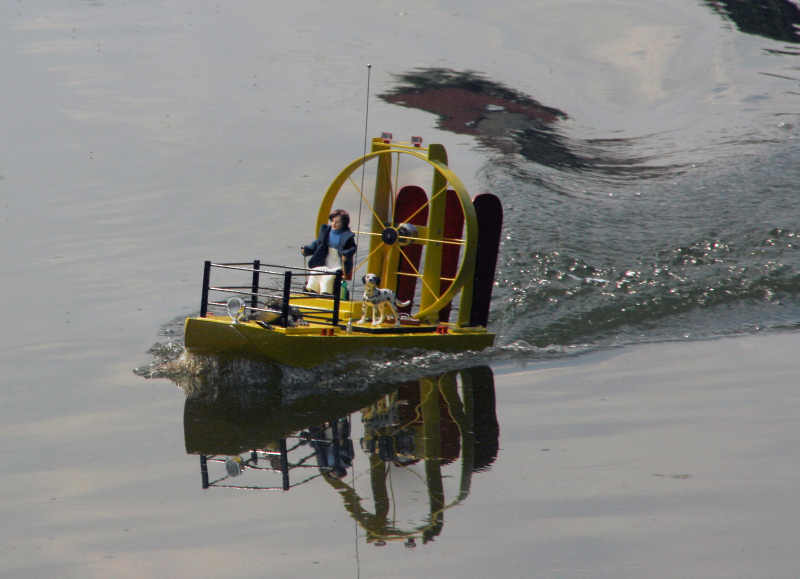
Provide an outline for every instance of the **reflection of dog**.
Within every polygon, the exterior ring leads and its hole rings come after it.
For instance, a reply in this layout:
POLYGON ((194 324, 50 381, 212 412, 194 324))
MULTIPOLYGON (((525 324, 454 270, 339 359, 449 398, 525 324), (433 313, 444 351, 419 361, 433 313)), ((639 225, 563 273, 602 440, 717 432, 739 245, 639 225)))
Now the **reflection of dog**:
POLYGON ((363 311, 362 316, 358 323, 362 324, 366 323, 368 309, 371 310, 372 325, 378 325, 384 322, 387 314, 395 320, 395 327, 400 325, 397 306, 404 307, 408 305, 411 301, 397 302, 395 294, 392 290, 377 287, 380 282, 379 276, 369 273, 362 277, 362 281, 364 285, 363 303, 362 304, 363 311), (376 310, 379 316, 376 321, 376 310))

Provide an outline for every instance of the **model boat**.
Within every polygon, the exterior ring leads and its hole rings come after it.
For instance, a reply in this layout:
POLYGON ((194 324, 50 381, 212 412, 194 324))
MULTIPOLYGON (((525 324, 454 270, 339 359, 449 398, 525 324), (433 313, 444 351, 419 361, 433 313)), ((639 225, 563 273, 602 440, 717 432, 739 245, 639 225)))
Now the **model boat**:
POLYGON ((493 345, 496 336, 487 328, 502 221, 502 205, 496 196, 486 193, 471 197, 456 174, 450 169, 445 148, 437 143, 424 147, 419 138, 399 143, 386 134, 372 141, 371 151, 348 164, 334 179, 323 196, 310 237, 325 224, 334 208, 343 208, 358 217, 351 220, 358 247, 351 275, 336 271, 266 264, 260 260, 229 262, 205 261, 200 316, 186 318, 184 344, 189 353, 256 357, 295 367, 311 367, 349 356, 387 355, 392 350, 478 351, 493 345), (381 290, 393 292, 399 305, 397 312, 381 321, 364 315, 370 304, 362 299, 366 279, 379 278, 381 290), (413 179, 430 178, 430 194, 413 179), (329 284, 309 284, 318 275, 325 275, 329 284), (309 292, 309 287, 323 288, 323 293, 309 292))

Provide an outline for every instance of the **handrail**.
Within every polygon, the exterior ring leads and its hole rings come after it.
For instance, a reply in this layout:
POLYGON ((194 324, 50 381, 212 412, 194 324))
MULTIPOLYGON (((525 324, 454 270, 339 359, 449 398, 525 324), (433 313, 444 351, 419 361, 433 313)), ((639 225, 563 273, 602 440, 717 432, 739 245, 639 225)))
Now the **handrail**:
POLYGON ((290 318, 293 311, 302 313, 307 312, 309 318, 320 324, 338 326, 340 317, 341 291, 343 276, 341 269, 335 273, 332 298, 333 304, 332 309, 309 305, 289 304, 292 297, 298 299, 320 297, 319 294, 312 293, 292 287, 295 276, 331 275, 332 273, 289 266, 278 266, 263 264, 258 259, 251 262, 232 262, 220 263, 205 261, 204 267, 200 317, 207 317, 209 306, 224 307, 227 303, 209 299, 209 292, 218 292, 250 297, 249 304, 244 305, 245 311, 258 312, 279 313, 279 324, 285 327, 291 325, 290 318), (223 269, 244 272, 253 274, 249 285, 211 285, 211 269, 223 269), (277 283, 271 287, 262 287, 260 283, 264 275, 284 278, 279 288, 277 283), (258 307, 259 298, 265 302, 265 308, 258 307), (281 271, 270 270, 277 267, 281 267, 281 271), (319 314, 330 314, 329 318, 319 314), (269 299, 272 303, 267 305, 269 299))
MULTIPOLYGON (((253 311, 263 312, 270 313, 281 313, 281 310, 274 309, 270 308, 262 308, 249 306, 245 306, 245 309, 253 311)), ((225 307, 227 302, 210 301, 208 305, 212 305, 220 307, 225 307)))
POLYGON ((296 271, 306 273, 313 275, 326 275, 327 273, 312 269, 292 266, 275 265, 267 264, 259 264, 262 268, 267 267, 278 268, 282 270, 282 271, 270 271, 263 269, 257 269, 254 267, 242 267, 258 261, 260 263, 260 259, 253 262, 241 262, 221 263, 211 262, 211 266, 223 269, 227 269, 245 271, 249 272, 258 271, 262 273, 270 273, 276 275, 283 275, 283 271, 288 270, 296 271))
POLYGON ((212 286, 208 288, 211 291, 218 291, 222 292, 249 296, 254 295, 257 297, 266 298, 280 298, 282 294, 276 293, 272 294, 262 293, 259 292, 254 294, 254 292, 250 291, 244 291, 239 288, 243 286, 222 287, 212 286))

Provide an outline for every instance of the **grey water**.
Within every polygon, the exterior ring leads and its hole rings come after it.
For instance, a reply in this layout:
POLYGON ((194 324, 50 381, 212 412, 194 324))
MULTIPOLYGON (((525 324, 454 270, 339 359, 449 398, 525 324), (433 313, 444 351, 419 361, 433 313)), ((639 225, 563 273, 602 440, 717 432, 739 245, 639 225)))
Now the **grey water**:
MULTIPOLYGON (((514 466, 545 454, 528 425, 540 401, 512 380, 510 368, 567 363, 576 352, 602 358, 611 349, 735 336, 776 337, 800 328, 800 35, 800 7, 790 0, 567 3, 548 1, 522 6, 443 2, 301 4, 71 1, 17 2, 0 6, 0 128, 0 250, 5 324, 0 334, 2 445, 0 508, 8 524, 0 534, 2 576, 218 576, 397 575, 439 569, 439 576, 653 576, 606 562, 613 549, 563 526, 559 553, 537 571, 524 542, 532 524, 551 508, 503 501, 504 488, 518 499, 529 482, 513 479, 514 466), (364 137, 367 64, 371 64, 368 134, 417 135, 447 145, 451 165, 473 194, 490 190, 502 199, 506 213, 491 317, 498 347, 475 356, 421 356, 335 365, 307 373, 248 365, 180 366, 182 319, 198 311, 202 260, 263 258, 301 266, 295 247, 311 238, 318 199, 334 175, 361 152, 364 137), (429 533, 406 550, 360 525, 356 500, 376 493, 377 460, 393 455, 359 447, 370 435, 369 409, 390 400, 389 408, 406 408, 435 381, 456 380, 457 396, 442 391, 440 405, 461 416, 441 438, 486 458, 478 469, 464 468, 464 454, 447 447, 405 468, 386 467, 406 508, 394 526, 429 533), (355 452, 346 476, 363 476, 349 490, 316 468, 310 481, 287 492, 203 487, 199 455, 247 455, 256 437, 274 454, 278 440, 296 441, 318 465, 310 429, 338 419, 348 420, 355 452), (486 427, 484 439, 465 438, 461 428, 474 397, 496 397, 496 411, 474 418, 486 427), (484 566, 444 562, 456 552, 486 552, 484 566), (230 433, 225 445, 194 446, 196 432, 230 433), (435 485, 448 497, 460 497, 438 526, 435 485), (263 416, 278 407, 286 424, 265 434, 263 416), (494 376, 472 391, 464 386, 475 367, 494 376), (505 527, 498 533, 482 528, 484 519, 505 527), (586 549, 571 565, 569 550, 586 549)), ((247 486, 268 486, 280 479, 281 469, 246 469, 247 486)), ((276 466, 272 453, 255 465, 276 466)))

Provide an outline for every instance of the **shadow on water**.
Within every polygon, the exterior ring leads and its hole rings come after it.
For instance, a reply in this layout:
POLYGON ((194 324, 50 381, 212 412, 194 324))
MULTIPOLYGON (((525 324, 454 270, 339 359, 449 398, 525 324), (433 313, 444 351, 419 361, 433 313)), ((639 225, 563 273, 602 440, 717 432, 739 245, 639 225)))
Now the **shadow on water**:
POLYGON ((311 395, 288 400, 283 389, 271 382, 241 387, 185 382, 184 430, 186 451, 199 457, 200 482, 205 489, 233 489, 287 491, 299 485, 313 484, 330 489, 330 500, 339 502, 361 528, 366 542, 378 545, 400 540, 408 547, 415 547, 418 540, 427 543, 444 531, 445 510, 468 499, 473 474, 490 469, 499 452, 499 427, 496 411, 493 373, 488 366, 477 366, 391 385, 374 384, 353 394, 311 395), (417 497, 424 491, 427 501, 421 510, 417 497))
POLYGON ((800 43, 800 7, 795 3, 789 0, 705 0, 704 3, 715 12, 720 14, 734 23, 741 32, 784 42, 800 43))
POLYGON ((523 167, 513 161, 512 153, 545 167, 576 172, 590 172, 596 176, 637 179, 663 176, 680 170, 681 166, 652 164, 657 157, 648 155, 636 156, 633 152, 637 144, 650 137, 579 140, 568 138, 558 127, 559 122, 569 118, 566 112, 543 104, 526 94, 489 79, 477 72, 435 68, 421 68, 405 73, 395 75, 398 86, 380 96, 384 101, 397 105, 426 111, 437 115, 439 128, 455 133, 474 136, 483 147, 500 153, 503 157, 496 162, 502 162, 509 171, 524 171, 523 167))

